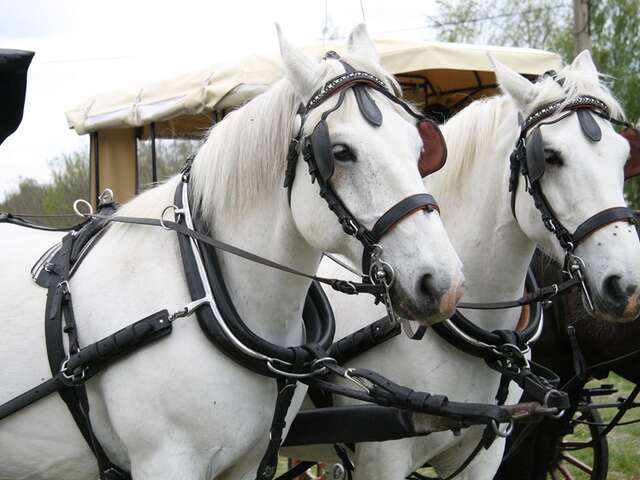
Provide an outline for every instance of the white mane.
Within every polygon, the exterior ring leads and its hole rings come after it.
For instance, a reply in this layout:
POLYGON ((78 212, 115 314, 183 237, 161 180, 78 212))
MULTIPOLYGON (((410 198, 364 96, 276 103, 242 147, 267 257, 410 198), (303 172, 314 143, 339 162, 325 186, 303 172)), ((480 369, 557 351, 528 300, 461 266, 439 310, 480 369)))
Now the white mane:
MULTIPOLYGON (((442 173, 434 173, 439 189, 445 194, 459 194, 465 191, 462 187, 468 179, 474 162, 482 162, 490 158, 507 158, 514 145, 518 131, 518 125, 515 105, 507 93, 497 96, 475 101, 451 118, 442 128, 446 140, 449 153, 446 166, 442 173)), ((563 82, 563 86, 548 76, 539 78, 536 96, 532 100, 524 114, 528 115, 540 106, 563 98, 568 102, 580 95, 591 95, 605 102, 609 109, 613 118, 624 118, 624 113, 620 105, 608 88, 597 79, 591 76, 567 66, 558 73, 558 79, 563 82)))

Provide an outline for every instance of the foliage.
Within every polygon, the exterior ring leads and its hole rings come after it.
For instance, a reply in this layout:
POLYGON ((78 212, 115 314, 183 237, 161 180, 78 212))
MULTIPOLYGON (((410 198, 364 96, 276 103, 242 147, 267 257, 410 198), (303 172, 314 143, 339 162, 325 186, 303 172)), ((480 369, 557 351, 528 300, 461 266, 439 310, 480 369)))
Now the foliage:
POLYGON ((555 0, 523 0, 519 2, 513 2, 509 0, 436 0, 440 15, 430 18, 442 41, 454 42, 492 44, 518 47, 545 48, 557 33, 568 21, 571 10, 569 5, 555 0))
MULTIPOLYGON (((79 198, 89 199, 89 166, 88 153, 81 151, 65 154, 56 158, 51 162, 52 172, 52 181, 48 183, 40 183, 28 177, 20 181, 17 191, 7 194, 4 202, 0 203, 0 211, 28 214, 43 215, 64 215, 73 214, 72 203, 79 198)), ((79 217, 44 217, 33 220, 37 222, 47 225, 71 225, 78 223, 79 217)))
MULTIPOLYGON (((158 181, 161 182, 174 175, 181 170, 188 158, 192 157, 198 150, 201 144, 200 140, 193 140, 177 139, 156 139, 156 156, 157 160, 156 164, 158 181)), ((150 140, 138 140, 138 180, 141 191, 153 186, 152 177, 152 161, 151 144, 150 140)))
MULTIPOLYGON (((558 52, 567 63, 575 57, 573 31, 573 14, 570 2, 526 0, 519 2, 512 2, 508 0, 437 0, 441 15, 431 19, 442 40, 473 43, 485 43, 507 46, 540 48, 558 52)), ((640 121, 640 55, 640 15, 640 0, 601 0, 591 2, 590 13, 590 29, 593 47, 593 57, 599 71, 607 75, 604 79, 624 107, 628 119, 633 123, 640 121)), ((627 182, 625 186, 627 198, 635 208, 640 208, 640 177, 627 182)))

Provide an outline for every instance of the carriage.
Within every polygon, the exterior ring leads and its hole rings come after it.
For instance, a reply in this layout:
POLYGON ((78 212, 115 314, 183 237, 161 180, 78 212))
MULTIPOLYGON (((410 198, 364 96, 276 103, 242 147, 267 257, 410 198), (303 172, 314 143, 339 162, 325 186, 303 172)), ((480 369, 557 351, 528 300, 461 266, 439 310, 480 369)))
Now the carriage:
MULTIPOLYGON (((141 191, 140 143, 147 142, 150 150, 151 182, 158 181, 159 162, 156 141, 197 138, 203 131, 224 118, 226 113, 266 89, 281 73, 277 60, 269 56, 254 56, 238 64, 218 66, 173 80, 143 87, 94 97, 79 107, 67 112, 68 120, 77 133, 91 133, 91 201, 96 207, 112 203, 113 197, 122 202, 141 191), (107 186, 112 189, 107 197, 101 194, 107 186)), ((382 63, 389 72, 395 74, 402 88, 404 97, 421 106, 427 116, 443 120, 473 100, 497 92, 496 80, 486 56, 487 49, 495 57, 521 73, 533 78, 559 67, 559 59, 556 55, 533 50, 476 47, 457 45, 382 41, 378 45, 382 63)), ((341 443, 399 438, 438 430, 416 430, 416 421, 409 421, 391 400, 382 410, 360 411, 361 419, 359 424, 355 409, 348 412, 355 432, 362 434, 362 438, 332 436, 332 432, 311 431, 311 435, 331 439, 324 442, 341 443), (384 437, 385 433, 364 428, 373 415, 387 422, 384 426, 398 429, 390 436, 384 437), (396 407, 392 412, 388 405, 396 407)), ((302 436, 298 444, 308 442, 308 426, 328 423, 335 427, 347 418, 344 412, 331 412, 343 416, 306 419, 301 414, 297 429, 302 436)), ((457 424, 446 422, 437 428, 458 430, 469 426, 462 409, 452 416, 462 421, 457 424)), ((521 417, 542 412, 547 405, 545 396, 545 405, 529 405, 530 412, 522 411, 522 404, 511 412, 521 417)), ((362 387, 363 378, 350 377, 348 369, 343 377, 362 387)), ((376 386, 379 379, 371 377, 367 379, 376 386)), ((406 327, 408 336, 416 334, 406 327)), ((296 439, 288 439, 289 444, 296 444, 296 439)), ((505 433, 496 428, 496 435, 505 433)), ((295 472, 305 471, 300 466, 295 472)), ((309 49, 315 53, 318 47, 309 49)))

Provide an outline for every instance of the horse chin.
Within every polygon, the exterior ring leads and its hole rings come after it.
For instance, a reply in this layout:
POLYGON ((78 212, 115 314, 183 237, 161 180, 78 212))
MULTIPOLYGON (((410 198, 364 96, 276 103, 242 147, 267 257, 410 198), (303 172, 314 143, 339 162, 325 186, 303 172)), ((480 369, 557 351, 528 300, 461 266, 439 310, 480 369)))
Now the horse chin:
POLYGON ((417 301, 413 298, 410 298, 402 292, 398 292, 392 291, 392 302, 394 311, 399 317, 416 322, 425 326, 429 326, 442 321, 450 317, 454 312, 457 301, 451 302, 445 302, 441 301, 437 303, 431 300, 424 298, 417 301))
POLYGON ((420 294, 414 295, 410 295, 407 290, 399 286, 399 282, 395 283, 391 290, 391 299, 394 310, 397 315, 405 319, 415 321, 426 326, 434 324, 445 320, 451 317, 455 312, 457 304, 464 294, 464 283, 461 281, 452 285, 445 291, 436 297, 420 294))
POLYGON ((594 311, 592 317, 598 321, 602 321, 612 323, 630 323, 637 320, 640 315, 640 303, 634 297, 624 306, 615 306, 598 295, 594 295, 594 311))

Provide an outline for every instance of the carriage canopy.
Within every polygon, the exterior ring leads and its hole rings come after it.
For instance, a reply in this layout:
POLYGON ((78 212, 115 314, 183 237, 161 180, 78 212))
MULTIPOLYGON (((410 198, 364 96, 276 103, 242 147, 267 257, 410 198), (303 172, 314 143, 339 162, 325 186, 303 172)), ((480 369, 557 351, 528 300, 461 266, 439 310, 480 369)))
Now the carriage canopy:
MULTIPOLYGON (((220 63, 170 79, 93 96, 65 113, 69 124, 79 134, 91 134, 91 168, 92 200, 105 187, 113 188, 119 201, 125 201, 139 191, 139 179, 137 147, 138 140, 151 140, 151 181, 157 180, 155 145, 156 138, 198 138, 227 112, 262 92, 283 75, 279 53, 253 54, 238 61, 220 63)), ((487 53, 519 72, 532 78, 548 70, 561 68, 561 58, 556 54, 540 50, 447 43, 381 39, 376 42, 383 66, 398 77, 407 99, 440 115, 459 109, 474 99, 496 93, 495 78, 487 53)), ((345 43, 329 43, 324 48, 320 44, 307 47, 306 51, 319 57, 327 50, 346 51, 345 43)))

